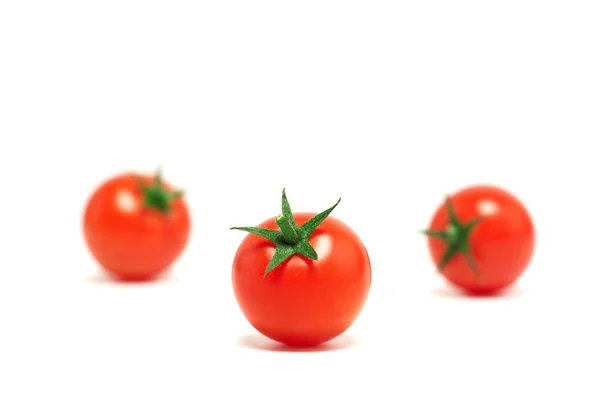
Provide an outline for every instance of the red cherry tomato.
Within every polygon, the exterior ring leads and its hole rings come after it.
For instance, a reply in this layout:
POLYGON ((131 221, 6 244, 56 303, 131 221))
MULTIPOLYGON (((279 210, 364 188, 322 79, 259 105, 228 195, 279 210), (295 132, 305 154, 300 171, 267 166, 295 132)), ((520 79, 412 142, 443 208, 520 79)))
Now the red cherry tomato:
POLYGON ((248 234, 239 247, 234 259, 232 273, 233 290, 241 311, 254 328, 269 338, 290 346, 315 346, 334 338, 347 330, 359 315, 367 299, 371 283, 371 269, 369 257, 363 244, 355 232, 340 220, 328 216, 307 236, 307 246, 315 250, 313 254, 309 249, 304 252, 311 256, 295 253, 288 256, 283 249, 287 245, 281 230, 277 229, 278 225, 283 226, 293 218, 293 229, 309 225, 308 221, 321 218, 336 206, 319 215, 312 213, 285 213, 286 206, 281 216, 264 221, 259 227, 279 233, 275 242, 257 234, 248 234), (273 267, 278 261, 284 258, 282 262, 273 267))
POLYGON ((475 294, 491 294, 510 286, 520 277, 527 267, 533 255, 535 238, 532 219, 523 204, 513 195, 502 189, 491 186, 482 185, 464 188, 448 198, 436 211, 427 232, 430 255, 443 276, 452 284, 468 292, 475 294))
POLYGON ((132 174, 125 174, 111 178, 98 187, 88 201, 83 218, 83 228, 86 243, 91 253, 103 269, 116 278, 124 280, 144 280, 153 279, 168 269, 184 250, 188 240, 190 229, 189 212, 180 192, 174 191, 168 183, 163 182, 159 172, 154 176, 139 176, 132 174))

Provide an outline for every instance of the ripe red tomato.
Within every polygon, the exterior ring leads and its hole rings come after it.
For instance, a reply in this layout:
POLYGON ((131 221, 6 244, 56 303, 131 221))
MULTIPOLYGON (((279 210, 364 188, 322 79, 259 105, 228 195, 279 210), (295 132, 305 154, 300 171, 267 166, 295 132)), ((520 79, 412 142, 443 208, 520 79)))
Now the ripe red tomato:
POLYGON ((533 255, 535 237, 532 219, 523 204, 513 195, 502 189, 492 186, 480 185, 465 188, 450 196, 436 211, 427 230, 428 244, 431 257, 441 273, 449 282, 466 291, 475 294, 492 294, 505 288, 514 283, 526 269, 533 255))
POLYGON ((334 338, 347 330, 355 321, 366 302, 371 284, 371 269, 369 257, 363 244, 355 232, 340 220, 328 216, 338 203, 322 213, 291 213, 284 190, 282 198, 282 215, 265 221, 257 227, 233 228, 250 232, 241 243, 234 258, 232 273, 233 290, 241 311, 253 327, 269 338, 290 346, 315 346, 334 338))
POLYGON ((156 277, 168 269, 184 250, 188 240, 190 229, 189 213, 181 192, 173 190, 171 186, 163 181, 159 170, 155 176, 139 176, 132 174, 125 174, 113 177, 99 186, 88 201, 83 218, 83 227, 86 244, 96 260, 108 273, 121 280, 148 280, 156 277))

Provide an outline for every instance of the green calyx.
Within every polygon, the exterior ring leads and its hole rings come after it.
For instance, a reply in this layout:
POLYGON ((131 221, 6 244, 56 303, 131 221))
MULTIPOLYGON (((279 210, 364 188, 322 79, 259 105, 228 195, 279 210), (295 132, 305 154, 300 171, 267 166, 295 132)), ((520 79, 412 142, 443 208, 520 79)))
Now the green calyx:
POLYGON ((183 191, 179 190, 175 191, 170 191, 166 190, 163 184, 161 168, 156 171, 152 184, 146 184, 138 177, 138 183, 143 193, 144 206, 145 206, 151 209, 155 209, 167 215, 171 210, 172 203, 183 195, 183 191))
POLYGON ((264 277, 275 268, 295 254, 299 254, 313 260, 318 260, 318 255, 308 241, 309 238, 319 225, 324 221, 340 202, 341 198, 330 208, 316 215, 301 226, 298 226, 295 221, 284 188, 282 192, 282 213, 276 217, 275 222, 281 230, 274 230, 257 227, 232 227, 231 230, 240 230, 266 238, 276 245, 276 251, 268 265, 266 267, 264 277))
POLYGON ((469 245, 469 236, 475 226, 481 221, 481 217, 477 217, 463 225, 458 219, 451 204, 449 197, 446 197, 445 204, 449 220, 449 224, 445 231, 426 230, 421 232, 428 236, 445 241, 448 246, 444 255, 437 266, 440 272, 444 270, 448 263, 455 255, 460 253, 464 255, 472 272, 478 277, 480 276, 478 267, 473 258, 469 245))

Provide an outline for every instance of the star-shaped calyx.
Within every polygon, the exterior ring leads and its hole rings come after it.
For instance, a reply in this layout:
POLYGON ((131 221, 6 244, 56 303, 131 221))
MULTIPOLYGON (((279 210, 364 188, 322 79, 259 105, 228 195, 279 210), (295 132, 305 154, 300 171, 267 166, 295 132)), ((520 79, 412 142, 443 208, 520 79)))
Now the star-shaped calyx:
POLYGON ((143 198, 144 206, 153 209, 155 209, 165 214, 170 213, 172 202, 184 195, 182 190, 172 191, 167 190, 163 185, 162 172, 161 168, 158 168, 154 176, 152 184, 147 184, 138 177, 136 177, 139 186, 143 193, 143 198))
POLYGON ((330 208, 316 215, 299 227, 294 220, 292 211, 284 188, 282 192, 282 213, 276 217, 275 222, 281 230, 275 230, 257 227, 233 227, 229 229, 240 230, 266 238, 276 245, 276 250, 264 273, 265 276, 275 268, 295 254, 300 254, 312 260, 317 260, 318 256, 315 250, 308 241, 309 238, 315 230, 329 215, 340 202, 341 198, 330 208))
POLYGON ((422 231, 425 235, 445 241, 447 245, 446 251, 439 263, 437 267, 440 272, 444 270, 448 263, 456 254, 461 253, 464 255, 472 272, 479 278, 479 270, 474 260, 469 247, 469 236, 473 229, 481 220, 480 216, 473 219, 466 224, 462 224, 458 219, 448 196, 445 198, 445 205, 449 220, 449 224, 446 230, 441 231, 431 230, 422 231))

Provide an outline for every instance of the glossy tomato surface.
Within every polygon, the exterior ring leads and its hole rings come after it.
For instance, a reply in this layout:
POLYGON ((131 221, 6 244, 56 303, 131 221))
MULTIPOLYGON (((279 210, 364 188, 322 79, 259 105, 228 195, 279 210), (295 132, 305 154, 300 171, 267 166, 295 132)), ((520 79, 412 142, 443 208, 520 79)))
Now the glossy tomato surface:
MULTIPOLYGON (((232 277, 234 293, 241 310, 247 319, 259 332, 272 339, 291 346, 314 346, 325 342, 341 334, 351 326, 359 315, 367 299, 371 284, 371 268, 368 254, 357 234, 341 221, 329 216, 317 228, 308 240, 317 252, 318 260, 312 260, 296 253, 266 275, 265 270, 275 251, 275 245, 265 238, 250 234, 245 237, 234 258, 232 277)), ((293 213, 294 219, 298 225, 302 225, 316 214, 309 213, 293 213)), ((273 217, 258 226, 270 229, 278 229, 273 217)))
MULTIPOLYGON (((491 294, 507 287, 514 283, 524 272, 532 259, 535 242, 534 226, 530 214, 520 200, 510 193, 498 187, 479 185, 465 188, 448 198, 460 223, 465 224, 479 217, 480 221, 473 228, 468 238, 468 246, 475 264, 479 270, 479 278, 475 275, 464 255, 459 253, 452 257, 442 271, 443 276, 450 282, 458 287, 475 294, 491 294)), ((435 213, 430 224, 430 230, 443 231, 449 227, 449 216, 446 206, 442 204, 435 213)), ((438 265, 447 250, 447 242, 438 238, 428 237, 428 245, 432 259, 438 265)))
MULTIPOLYGON (((97 188, 88 201, 83 218, 83 227, 86 243, 93 256, 104 269, 114 277, 124 280, 145 280, 154 278, 168 269, 181 254, 187 243, 190 230, 190 220, 187 206, 181 197, 172 202, 168 214, 155 208, 149 207, 145 204, 144 194, 136 177, 132 174, 124 174, 113 178, 105 182, 97 188)), ((148 185, 152 185, 154 177, 142 176, 141 181, 148 185)), ((171 192, 172 188, 164 181, 161 187, 171 192)))

